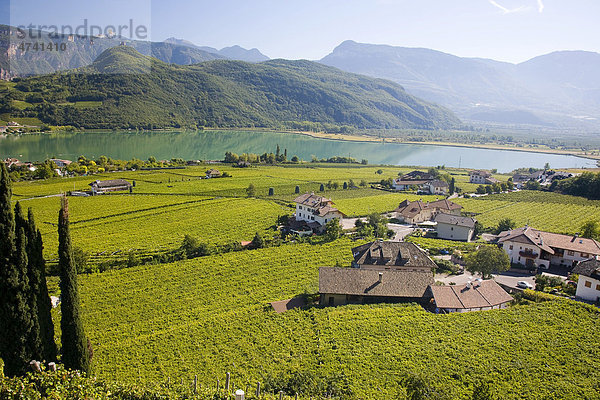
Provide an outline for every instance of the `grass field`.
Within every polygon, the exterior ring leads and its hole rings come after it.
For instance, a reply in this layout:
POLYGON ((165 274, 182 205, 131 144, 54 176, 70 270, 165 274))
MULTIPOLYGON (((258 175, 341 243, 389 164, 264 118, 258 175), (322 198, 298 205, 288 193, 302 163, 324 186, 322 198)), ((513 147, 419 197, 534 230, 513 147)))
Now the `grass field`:
POLYGON ((313 384, 331 384, 340 388, 341 398, 358 399, 405 398, 403 380, 408 373, 422 376, 429 385, 448 399, 469 399, 475 383, 489 381, 493 392, 501 399, 528 399, 551 398, 564 399, 597 398, 600 394, 595 373, 600 366, 596 337, 600 324, 599 312, 573 302, 551 302, 515 306, 506 310, 435 316, 414 305, 381 305, 299 310, 278 314, 269 309, 268 302, 317 291, 318 267, 350 263, 352 243, 345 239, 322 246, 302 244, 212 256, 170 264, 141 267, 81 277, 81 290, 86 328, 95 348, 95 371, 102 378, 153 385, 172 379, 177 382, 183 377, 187 382, 196 374, 203 386, 212 385, 229 371, 239 388, 262 382, 263 388, 295 387, 306 398, 313 384))

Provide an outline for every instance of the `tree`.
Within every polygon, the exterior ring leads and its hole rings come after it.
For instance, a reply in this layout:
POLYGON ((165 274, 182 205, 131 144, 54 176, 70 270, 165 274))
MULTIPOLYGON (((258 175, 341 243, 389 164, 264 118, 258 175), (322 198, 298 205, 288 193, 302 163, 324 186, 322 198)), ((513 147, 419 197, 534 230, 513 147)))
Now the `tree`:
POLYGON ((249 246, 252 250, 253 249, 263 248, 265 244, 264 241, 264 240, 261 235, 257 232, 256 233, 254 237, 249 246))
POLYGON ((513 221, 509 218, 502 218, 498 223, 495 233, 498 234, 502 232, 511 230, 515 228, 516 226, 515 222, 513 221))
POLYGON ((455 179, 456 178, 452 177, 450 182, 449 185, 449 194, 452 195, 454 194, 455 190, 455 179))
POLYGON ((550 170, 550 165, 547 161, 544 166, 544 171, 546 171, 550 170))
POLYGON ((362 187, 366 187, 367 186, 367 182, 363 179, 363 181, 362 179, 359 185, 362 187))
POLYGON ((380 174, 379 175, 383 174, 383 170, 382 169, 378 169, 376 172, 376 174, 380 174))
POLYGON ((250 183, 246 190, 247 197, 255 197, 256 193, 256 190, 254 184, 250 183))
POLYGON ((484 246, 468 256, 466 262, 466 267, 469 272, 474 273, 481 273, 484 279, 489 278, 493 272, 500 272, 507 271, 510 267, 510 261, 508 255, 500 248, 493 246, 484 246))
POLYGON ((485 382, 481 382, 477 384, 476 384, 473 390, 472 399, 473 400, 492 400, 496 398, 492 393, 490 389, 489 384, 485 382))
POLYGON ((35 223, 32 208, 28 209, 28 223, 29 227, 28 240, 28 249, 30 285, 34 295, 37 308, 37 315, 41 345, 41 359, 49 362, 57 360, 57 350, 54 338, 54 326, 51 313, 52 305, 47 286, 45 261, 43 255, 43 245, 41 233, 37 228, 35 223))
POLYGON ((329 241, 333 241, 337 239, 343 234, 343 230, 340 224, 340 223, 339 219, 335 218, 332 219, 332 220, 326 223, 325 228, 325 238, 329 241))
POLYGON ((589 220, 581 226, 581 236, 585 238, 595 239, 596 240, 600 240, 600 228, 597 221, 593 220, 589 220))
POLYGON ((534 180, 530 180, 527 182, 526 183, 524 188, 527 190, 541 190, 541 185, 538 181, 534 180))
POLYGON ((61 200, 61 209, 59 213, 58 227, 59 245, 59 263, 60 279, 59 284, 61 292, 61 301, 62 361, 66 369, 79 370, 89 374, 91 369, 90 351, 81 318, 78 282, 76 267, 72 251, 69 227, 68 199, 64 195, 61 200))
POLYGON ((482 224, 478 221, 476 221, 474 225, 473 238, 471 239, 476 240, 483 231, 484 228, 482 224))
POLYGON ((320 184, 320 188, 319 191, 322 192, 325 190, 324 184, 320 184))
POLYGON ((15 233, 15 220, 11 205, 11 184, 8 172, 4 163, 0 163, 0 232, 1 236, 0 245, 0 356, 4 361, 4 371, 7 376, 21 375, 25 372, 32 355, 27 348, 31 326, 30 310, 27 293, 28 286, 26 244, 25 231, 21 228, 15 233))
POLYGON ((486 189, 484 185, 479 185, 476 189, 476 193, 479 194, 484 194, 486 193, 486 189))

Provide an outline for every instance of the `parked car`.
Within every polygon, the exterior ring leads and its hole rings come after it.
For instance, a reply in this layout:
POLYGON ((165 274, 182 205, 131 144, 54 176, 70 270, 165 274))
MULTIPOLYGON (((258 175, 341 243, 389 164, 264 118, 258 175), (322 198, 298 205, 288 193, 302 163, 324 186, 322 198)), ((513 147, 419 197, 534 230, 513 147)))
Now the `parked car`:
POLYGON ((521 281, 517 282, 517 287, 525 289, 533 289, 533 285, 528 282, 524 281, 521 281))

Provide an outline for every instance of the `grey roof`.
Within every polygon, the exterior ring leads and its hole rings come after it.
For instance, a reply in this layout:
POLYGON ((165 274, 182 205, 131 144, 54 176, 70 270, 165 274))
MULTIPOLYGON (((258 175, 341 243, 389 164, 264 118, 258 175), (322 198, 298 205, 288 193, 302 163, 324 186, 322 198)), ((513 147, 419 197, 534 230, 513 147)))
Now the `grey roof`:
POLYGON ((448 183, 444 181, 440 180, 434 180, 429 183, 435 187, 449 187, 448 183))
POLYGON ((506 303, 512 301, 512 297, 493 280, 488 280, 468 285, 434 286, 430 287, 435 303, 438 308, 464 309, 491 307, 506 303))
POLYGON ((573 269, 572 273, 581 275, 589 277, 600 280, 600 261, 593 258, 583 261, 579 262, 573 269))
POLYGON ((375 241, 353 248, 352 250, 355 262, 359 265, 380 265, 382 269, 388 266, 435 268, 436 264, 432 261, 424 251, 418 248, 415 244, 406 242, 379 241, 375 241))
POLYGON ((434 221, 438 223, 450 224, 451 225, 467 227, 471 229, 475 228, 476 219, 469 217, 465 217, 453 215, 452 214, 440 213, 435 217, 434 221))
POLYGON ((111 180, 107 180, 101 181, 97 180, 89 184, 91 186, 95 186, 99 188, 116 187, 127 186, 131 186, 131 184, 127 181, 123 179, 115 179, 111 180))
POLYGON ((415 298, 422 297, 425 293, 428 286, 434 282, 433 274, 431 271, 427 272, 404 271, 392 270, 380 271, 371 269, 330 267, 321 267, 319 270, 319 292, 329 294, 394 297, 404 297, 415 298))

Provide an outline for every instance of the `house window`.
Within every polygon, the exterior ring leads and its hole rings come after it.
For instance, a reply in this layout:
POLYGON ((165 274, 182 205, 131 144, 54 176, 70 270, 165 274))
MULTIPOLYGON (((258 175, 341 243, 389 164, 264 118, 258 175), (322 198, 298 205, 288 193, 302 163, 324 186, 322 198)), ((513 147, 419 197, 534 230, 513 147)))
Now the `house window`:
POLYGON ((299 206, 299 209, 302 210, 302 206, 299 206))
POLYGON ((574 256, 574 251, 569 251, 566 253, 570 256, 574 256))
POLYGON ((591 288, 591 282, 589 281, 585 281, 585 287, 590 288, 591 288))
POLYGON ((586 253, 581 253, 581 257, 584 258, 589 258, 589 255, 586 253))
POLYGON ((328 304, 331 306, 335 305, 334 304, 334 297, 329 297, 328 300, 328 304))
POLYGON ((451 227, 451 231, 453 231, 453 227, 451 227))
POLYGON ((600 284, 596 284, 596 290, 599 291, 600 291, 600 284))
POLYGON ((513 250, 513 245, 510 245, 509 248, 511 250, 513 250))

